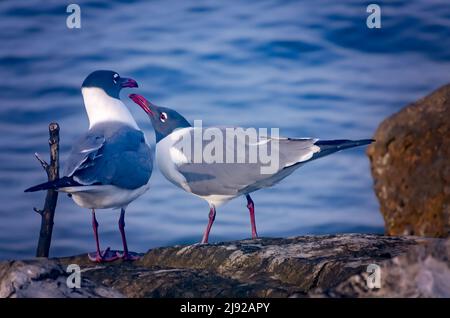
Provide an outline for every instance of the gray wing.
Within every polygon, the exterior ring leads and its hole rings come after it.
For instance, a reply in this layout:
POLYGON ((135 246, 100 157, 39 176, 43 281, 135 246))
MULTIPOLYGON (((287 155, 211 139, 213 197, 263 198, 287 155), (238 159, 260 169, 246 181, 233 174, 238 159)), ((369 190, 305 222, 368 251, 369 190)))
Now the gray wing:
POLYGON ((115 123, 113 124, 102 124, 95 126, 78 141, 73 148, 67 160, 65 171, 65 176, 72 177, 78 182, 83 185, 92 185, 96 184, 107 185, 113 185, 127 189, 135 189, 147 184, 152 172, 153 157, 152 151, 145 141, 143 133, 125 125, 115 123))
MULTIPOLYGON (((260 188, 271 186, 290 174, 295 168, 299 167, 298 163, 309 160, 320 149, 313 144, 318 140, 307 138, 302 139, 280 138, 273 138, 261 136, 250 136, 244 131, 239 131, 234 146, 226 138, 218 139, 217 148, 222 147, 222 162, 226 162, 226 155, 233 156, 235 163, 219 163, 206 160, 196 163, 194 159, 193 147, 188 148, 185 143, 180 141, 174 146, 186 156, 187 162, 179 165, 178 170, 184 177, 191 191, 198 195, 220 194, 225 195, 235 195, 252 192, 260 188), (259 152, 265 144, 265 152, 268 156, 261 156, 259 152), (238 147, 245 150, 239 156, 237 151, 238 147), (250 155, 250 153, 256 154, 256 159, 250 155)), ((213 128, 226 137, 225 128, 213 128)), ((212 141, 202 141, 204 151, 212 141)), ((193 139, 194 129, 189 132, 193 139)), ((218 153, 211 150, 212 155, 218 153)))
POLYGON ((97 158, 99 150, 104 146, 105 142, 105 138, 102 133, 89 133, 89 132, 78 140, 73 147, 68 158, 67 159, 65 164, 64 175, 70 177, 78 170, 84 169, 95 163, 95 159, 97 158))

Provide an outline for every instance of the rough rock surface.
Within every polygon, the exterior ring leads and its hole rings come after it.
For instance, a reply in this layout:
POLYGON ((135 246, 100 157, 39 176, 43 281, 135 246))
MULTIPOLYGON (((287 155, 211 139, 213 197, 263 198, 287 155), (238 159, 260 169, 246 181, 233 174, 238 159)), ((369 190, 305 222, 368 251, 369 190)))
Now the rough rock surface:
POLYGON ((327 290, 319 289, 310 293, 310 297, 420 297, 433 297, 450 298, 450 240, 419 241, 420 245, 410 250, 406 253, 380 264, 380 288, 369 289, 367 283, 369 272, 362 272, 351 277, 333 288, 327 290))
POLYGON ((387 234, 394 235, 414 235, 440 237, 448 237, 450 230, 450 85, 446 85, 420 100, 404 108, 399 112, 384 120, 378 128, 374 137, 377 141, 368 148, 368 153, 371 163, 372 174, 374 178, 376 194, 380 202, 381 210, 385 221, 387 234))
POLYGON ((83 288, 77 289, 68 289, 66 283, 66 272, 58 261, 43 258, 29 261, 10 261, 0 262, 0 298, 25 298, 30 297, 39 298, 44 297, 58 298, 105 297, 123 297, 123 295, 113 290, 96 285, 89 281, 84 279, 82 281, 83 288))
POLYGON ((345 234, 343 235, 309 236, 290 238, 266 238, 205 245, 174 246, 150 250, 138 261, 132 263, 119 261, 106 264, 92 264, 85 255, 50 260, 42 259, 27 261, 0 261, 0 297, 263 297, 394 296, 444 296, 450 293, 449 279, 450 275, 450 244, 442 239, 429 239, 410 237, 392 237, 362 234, 345 234), (382 281, 387 287, 382 287, 376 295, 366 288, 364 276, 368 265, 375 263, 391 276, 383 277, 382 281), (69 289, 66 284, 67 274, 65 270, 68 264, 78 264, 82 269, 81 289, 69 289), (417 276, 421 290, 414 284, 408 285, 409 274, 417 276))

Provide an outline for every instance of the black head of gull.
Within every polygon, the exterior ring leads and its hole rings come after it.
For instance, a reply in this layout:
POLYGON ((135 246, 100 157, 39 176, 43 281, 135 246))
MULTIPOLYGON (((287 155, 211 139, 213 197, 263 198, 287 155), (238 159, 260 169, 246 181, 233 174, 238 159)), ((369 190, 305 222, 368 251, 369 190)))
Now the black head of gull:
POLYGON ((191 124, 180 114, 174 110, 169 108, 154 105, 143 97, 137 94, 130 94, 129 97, 145 111, 150 119, 154 128, 156 137, 156 142, 158 142, 164 138, 169 135, 175 130, 180 128, 191 127, 191 124))
POLYGON ((119 95, 122 88, 128 88, 139 87, 136 81, 130 78, 120 77, 120 75, 116 72, 108 70, 97 70, 88 75, 82 84, 82 88, 99 88, 105 91, 111 97, 119 99, 119 95))

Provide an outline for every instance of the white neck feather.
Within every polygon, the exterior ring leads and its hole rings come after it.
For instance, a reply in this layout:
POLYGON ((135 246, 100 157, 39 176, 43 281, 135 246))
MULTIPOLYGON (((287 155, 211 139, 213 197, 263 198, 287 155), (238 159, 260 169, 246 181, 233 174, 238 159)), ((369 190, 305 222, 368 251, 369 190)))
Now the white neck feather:
POLYGON ((132 127, 139 130, 136 122, 127 108, 120 99, 110 97, 103 89, 92 87, 82 87, 82 93, 86 110, 89 120, 89 128, 91 128, 98 123, 105 122, 118 121, 131 126, 132 127))

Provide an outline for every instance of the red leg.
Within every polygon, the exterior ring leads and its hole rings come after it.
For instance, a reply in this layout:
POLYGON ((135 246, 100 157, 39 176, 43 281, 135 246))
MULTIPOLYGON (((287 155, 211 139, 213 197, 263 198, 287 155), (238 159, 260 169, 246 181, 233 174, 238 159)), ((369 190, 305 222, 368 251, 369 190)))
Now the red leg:
POLYGON ((97 222, 94 209, 92 209, 92 223, 94 235, 96 243, 96 257, 98 261, 101 257, 101 254, 99 241, 98 232, 98 222, 97 222))
POLYGON ((205 230, 201 243, 208 243, 209 235, 212 225, 215 219, 216 211, 214 206, 212 205, 210 206, 209 219, 208 224, 205 230))
POLYGON ((92 223, 94 234, 94 235, 96 242, 96 250, 95 254, 93 253, 88 253, 88 256, 91 261, 98 262, 98 263, 103 262, 113 261, 117 259, 117 257, 110 252, 110 248, 108 247, 103 253, 100 249, 99 239, 98 232, 98 223, 96 219, 95 213, 95 209, 92 209, 92 223))
POLYGON ((121 213, 118 224, 122 239, 123 245, 123 254, 118 254, 118 256, 124 260, 136 260, 140 258, 138 256, 130 255, 129 251, 128 250, 125 232, 125 220, 124 222, 125 214, 125 210, 121 208, 121 213))
POLYGON ((249 194, 246 195, 247 201, 247 207, 249 211, 251 224, 252 234, 252 239, 257 239, 258 237, 257 231, 256 229, 255 214, 254 203, 249 194))

